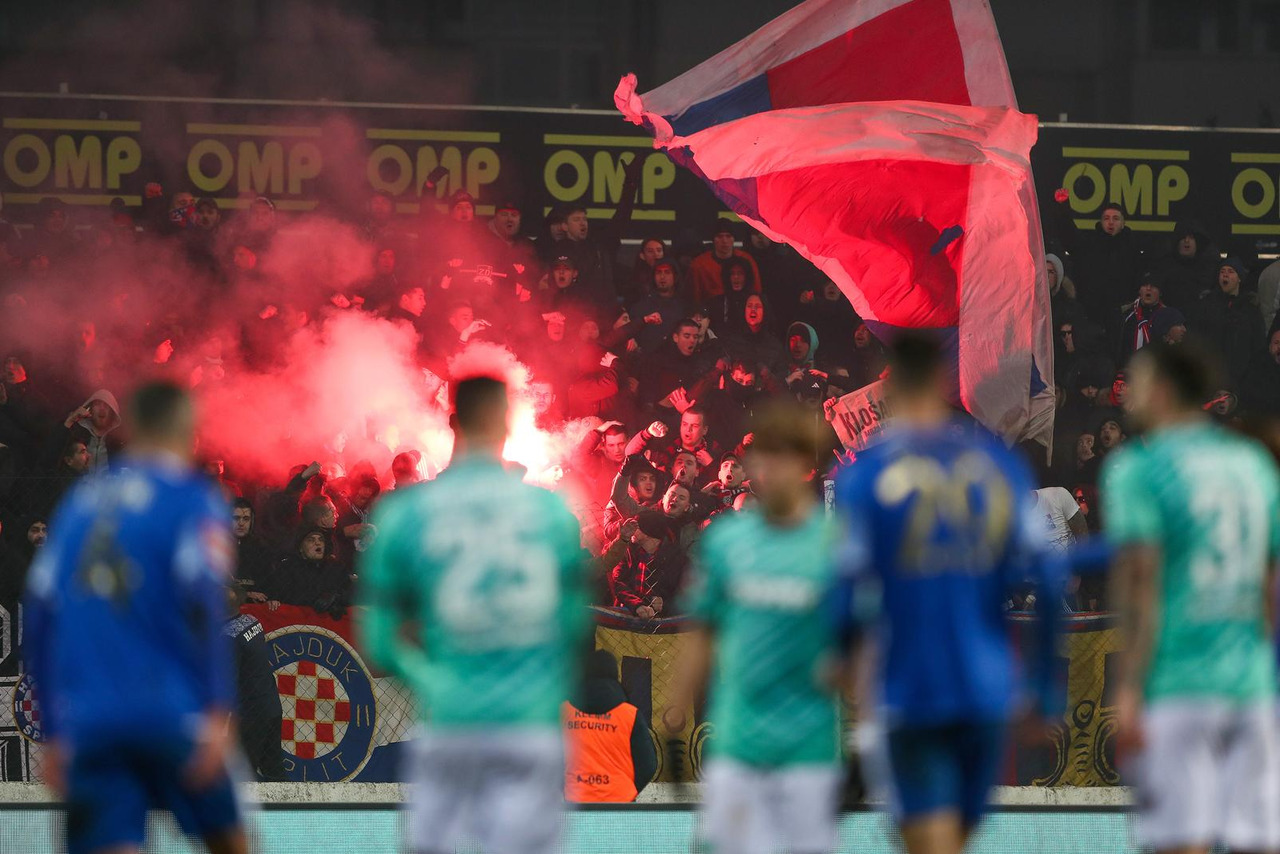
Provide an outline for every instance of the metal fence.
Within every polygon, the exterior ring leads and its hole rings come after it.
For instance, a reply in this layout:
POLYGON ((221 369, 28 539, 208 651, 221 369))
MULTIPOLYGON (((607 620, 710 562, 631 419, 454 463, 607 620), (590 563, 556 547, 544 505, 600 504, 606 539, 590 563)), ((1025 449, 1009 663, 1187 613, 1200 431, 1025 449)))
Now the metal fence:
MULTIPOLYGON (((312 782, 388 782, 396 780, 401 753, 419 716, 411 693, 395 680, 370 670, 354 645, 350 618, 340 621, 299 609, 284 609, 264 617, 271 645, 284 723, 281 742, 287 779, 312 782), (363 718, 358 706, 365 700, 373 707, 363 718), (335 704, 319 702, 331 694, 335 704), (337 702, 349 703, 343 713, 337 702)), ((1108 681, 1118 637, 1111 616, 1104 614, 1070 615, 1058 645, 1064 704, 1053 739, 1047 743, 1015 742, 1001 782, 1009 785, 1097 787, 1119 784, 1113 759, 1111 714, 1108 681)), ((701 708, 675 708, 673 688, 689 636, 689 623, 680 617, 645 621, 613 609, 593 608, 597 645, 618 658, 621 686, 647 723, 659 755, 658 783, 689 783, 700 778, 704 748, 715 735, 701 708)), ((0 781, 33 781, 41 779, 40 712, 38 695, 18 667, 19 644, 11 642, 0 697, 0 781)), ((1018 646, 1030 646, 1033 625, 1029 616, 1014 615, 1012 631, 1018 646)), ((15 642, 21 636, 11 615, 6 629, 15 642)))

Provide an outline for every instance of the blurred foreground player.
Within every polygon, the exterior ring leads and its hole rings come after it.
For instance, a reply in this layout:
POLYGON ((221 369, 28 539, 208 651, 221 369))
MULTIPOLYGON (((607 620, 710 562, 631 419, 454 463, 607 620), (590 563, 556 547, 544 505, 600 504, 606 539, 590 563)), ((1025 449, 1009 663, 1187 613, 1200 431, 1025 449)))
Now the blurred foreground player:
POLYGON ((721 515, 708 527, 699 545, 688 613, 702 626, 686 642, 687 669, 673 706, 687 709, 714 666, 708 702, 716 736, 709 744, 699 841, 714 854, 769 854, 780 849, 799 854, 834 851, 841 777, 838 704, 821 665, 832 649, 833 631, 822 610, 834 576, 834 530, 810 483, 820 442, 814 418, 793 402, 758 414, 748 463, 759 505, 739 513, 721 515))
MULTIPOLYGON (((867 777, 895 812, 908 854, 957 854, 981 818, 1005 748, 1007 724, 1020 709, 1014 653, 1003 607, 1010 590, 1031 581, 1044 588, 1046 571, 1036 552, 1043 537, 1029 500, 1031 481, 1024 462, 997 440, 956 423, 944 398, 945 376, 938 346, 931 338, 904 333, 892 344, 888 388, 894 412, 894 425, 881 442, 862 453, 837 483, 837 511, 845 525, 847 539, 841 554, 841 577, 833 603, 842 631, 855 653, 855 685, 863 690, 870 675, 874 688, 859 691, 861 708, 873 707, 877 720, 859 727, 867 777)), ((1042 714, 1051 711, 1052 607, 1041 618, 1036 694, 1042 714)), ((1040 589, 1036 602, 1055 604, 1061 599, 1040 589)))
POLYGON ((54 515, 49 540, 32 571, 25 606, 27 663, 43 697, 45 729, 52 739, 45 751, 45 782, 67 799, 67 852, 134 852, 142 846, 149 809, 169 810, 186 834, 200 837, 213 854, 234 854, 247 850, 234 790, 224 763, 236 738, 230 717, 236 701, 230 647, 223 628, 235 549, 229 529, 230 508, 215 485, 192 466, 195 421, 191 401, 178 386, 158 382, 139 389, 128 408, 132 438, 127 457, 104 474, 77 486, 54 515))
POLYGON ((373 663, 403 680, 416 694, 424 721, 405 775, 416 787, 409 845, 415 854, 447 854, 465 841, 478 842, 486 854, 551 854, 558 849, 563 799, 563 755, 560 728, 560 702, 575 686, 588 635, 587 589, 578 522, 557 495, 522 482, 519 475, 504 468, 501 454, 508 435, 508 390, 500 380, 483 377, 459 381, 455 391, 455 445, 451 465, 433 481, 396 491, 377 506, 374 523, 381 533, 363 557, 360 598, 368 607, 362 625, 366 652, 373 663))
POLYGON ((1116 749, 1138 792, 1135 832, 1139 845, 1159 851, 1204 852, 1216 843, 1236 852, 1280 851, 1280 774, 1275 715, 1276 680, 1269 636, 1269 611, 1274 598, 1273 567, 1280 550, 1280 481, 1273 460, 1261 445, 1215 425, 1200 407, 1215 391, 1209 356, 1190 344, 1173 348, 1145 348, 1136 355, 1127 374, 1133 419, 1148 431, 1145 444, 1131 443, 1108 457, 1102 481, 1108 536, 1116 547, 1112 593, 1121 628, 1116 706, 1116 749))

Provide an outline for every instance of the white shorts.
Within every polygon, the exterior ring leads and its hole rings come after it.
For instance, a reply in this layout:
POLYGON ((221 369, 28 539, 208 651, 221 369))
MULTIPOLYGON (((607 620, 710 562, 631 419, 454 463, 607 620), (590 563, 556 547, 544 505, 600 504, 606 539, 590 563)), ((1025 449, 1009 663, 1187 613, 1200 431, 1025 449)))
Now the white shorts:
POLYGON ((1144 714, 1145 744, 1128 769, 1138 796, 1134 832, 1138 844, 1158 850, 1176 847, 1220 844, 1237 851, 1280 851, 1280 749, 1274 705, 1269 703, 1237 707, 1211 701, 1179 700, 1154 703, 1144 714))
POLYGON ((450 854, 460 847, 472 849, 478 846, 487 854, 553 854, 559 850, 564 806, 563 792, 564 770, 563 750, 559 731, 542 728, 457 732, 434 730, 418 734, 411 748, 406 780, 411 783, 410 850, 415 854, 450 854))
POLYGON ((733 760, 722 758, 708 761, 704 778, 703 799, 698 835, 714 854, 772 854, 780 849, 799 854, 820 854, 834 850, 837 842, 838 807, 842 770, 835 764, 798 765, 781 769, 758 769, 733 760))

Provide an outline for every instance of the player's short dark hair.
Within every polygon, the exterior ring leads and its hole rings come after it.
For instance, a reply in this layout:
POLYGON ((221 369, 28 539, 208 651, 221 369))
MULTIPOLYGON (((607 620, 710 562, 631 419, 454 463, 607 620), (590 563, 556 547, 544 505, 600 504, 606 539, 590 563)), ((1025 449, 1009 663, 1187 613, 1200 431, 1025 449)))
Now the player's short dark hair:
POLYGON ((1135 353, 1131 362, 1149 360, 1156 378, 1167 383, 1182 406, 1200 408, 1221 386, 1221 375, 1218 361, 1213 354, 1191 340, 1175 346, 1159 346, 1145 347, 1135 353))
POLYGON ((181 424, 189 411, 191 400, 185 389, 175 383, 167 381, 155 381, 144 384, 135 391, 128 406, 128 412, 134 434, 155 436, 171 433, 181 424))
POLYGON ((673 336, 679 332, 683 328, 701 329, 701 325, 699 322, 691 317, 687 317, 678 321, 673 330, 673 336))
POLYGON ((603 431, 603 436, 620 435, 627 436, 628 434, 625 425, 619 424, 612 424, 603 431))
POLYGON ((247 499, 243 497, 237 497, 233 503, 233 509, 248 509, 252 514, 254 511, 252 503, 247 499))
POLYGON ((748 450, 759 453, 792 454, 813 460, 817 459, 820 443, 820 433, 818 424, 811 410, 806 409, 793 399, 788 398, 769 403, 757 413, 754 422, 754 439, 748 450))
POLYGON ((462 380, 456 384, 454 391, 454 412, 458 429, 464 432, 471 432, 488 426, 495 409, 506 406, 508 401, 506 384, 503 380, 489 376, 477 376, 462 380))
POLYGON ((693 404, 686 409, 682 414, 692 414, 702 416, 705 422, 709 416, 706 407, 700 404, 693 404))
POLYGON ((898 391, 919 392, 935 388, 943 366, 942 349, 936 337, 923 333, 911 331, 901 333, 895 336, 888 349, 889 380, 898 391))

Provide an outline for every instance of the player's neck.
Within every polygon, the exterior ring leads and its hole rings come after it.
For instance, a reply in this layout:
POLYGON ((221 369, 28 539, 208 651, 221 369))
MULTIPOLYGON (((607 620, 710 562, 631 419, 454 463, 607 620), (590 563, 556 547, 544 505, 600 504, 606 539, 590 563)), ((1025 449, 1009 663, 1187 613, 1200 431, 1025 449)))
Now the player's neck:
POLYGON ((126 454, 129 458, 141 461, 154 462, 170 465, 189 466, 192 461, 191 451, 180 444, 139 438, 134 439, 129 445, 126 454))
POLYGON ((1193 426, 1208 423, 1209 418, 1203 411, 1196 409, 1174 409, 1159 414, 1152 418, 1150 426, 1153 431, 1161 431, 1186 426, 1193 426))
POLYGON ((505 444, 505 436, 501 439, 486 437, 467 437, 457 434, 452 456, 453 460, 472 459, 500 461, 503 448, 505 444))
POLYGON ((950 419, 952 412, 942 399, 931 396, 905 396, 894 402, 894 419, 901 424, 918 428, 926 428, 938 426, 950 419))
POLYGON ((805 523, 809 518, 816 503, 814 496, 807 490, 794 497, 786 507, 772 508, 762 504, 762 512, 767 522, 773 526, 787 528, 796 527, 805 523))

